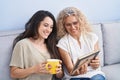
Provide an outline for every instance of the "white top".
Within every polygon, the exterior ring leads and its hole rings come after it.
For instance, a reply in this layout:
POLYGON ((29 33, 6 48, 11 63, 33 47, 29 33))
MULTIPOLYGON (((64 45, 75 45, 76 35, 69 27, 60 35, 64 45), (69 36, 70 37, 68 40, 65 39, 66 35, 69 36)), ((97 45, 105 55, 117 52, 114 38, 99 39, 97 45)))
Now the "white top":
MULTIPOLYGON (((74 39, 71 35, 67 34, 62 38, 60 39, 57 45, 57 47, 58 47, 64 50, 69 53, 72 59, 74 64, 76 63, 74 62, 76 62, 78 57, 90 52, 94 50, 94 46, 95 44, 98 40, 98 38, 96 34, 92 33, 88 33, 85 35, 81 35, 80 39, 79 39, 81 44, 81 48, 80 46, 77 41, 77 40, 74 39)), ((71 78, 76 77, 80 77, 78 78, 83 77, 89 77, 89 78, 93 76, 93 75, 100 74, 104 75, 104 73, 100 70, 100 66, 98 69, 94 70, 90 67, 88 67, 88 72, 85 74, 80 75, 76 76, 70 76, 68 72, 67 71, 66 67, 64 65, 64 71, 65 73, 64 80, 69 80, 71 78)))

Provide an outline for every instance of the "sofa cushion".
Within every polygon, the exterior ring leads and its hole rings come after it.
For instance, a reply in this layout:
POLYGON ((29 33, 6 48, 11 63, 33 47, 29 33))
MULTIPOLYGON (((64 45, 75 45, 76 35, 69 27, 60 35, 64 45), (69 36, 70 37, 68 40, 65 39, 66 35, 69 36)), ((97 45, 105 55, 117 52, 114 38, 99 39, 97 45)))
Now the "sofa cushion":
POLYGON ((101 24, 97 23, 99 24, 93 24, 92 26, 93 30, 97 35, 99 39, 100 52, 99 57, 100 55, 100 61, 101 59, 100 63, 101 61, 101 66, 105 65, 104 64, 104 61, 103 54, 104 56, 103 51, 103 41, 102 37, 101 24))
POLYGON ((19 30, 17 31, 12 31, 6 32, 8 31, 4 32, 0 32, 0 56, 1 54, 0 59, 0 80, 11 80, 10 76, 9 67, 10 58, 12 53, 12 46, 14 38, 22 31, 24 30, 19 30))
POLYGON ((120 80, 120 75, 119 77, 120 71, 120 63, 118 64, 111 65, 107 66, 104 66, 102 69, 103 72, 105 73, 107 80, 120 80))
POLYGON ((103 36, 103 40, 104 44, 102 45, 104 45, 105 59, 105 63, 106 65, 111 64, 119 63, 120 61, 120 47, 119 49, 120 41, 120 22, 115 22, 117 23, 113 22, 115 23, 108 23, 102 24, 103 36))

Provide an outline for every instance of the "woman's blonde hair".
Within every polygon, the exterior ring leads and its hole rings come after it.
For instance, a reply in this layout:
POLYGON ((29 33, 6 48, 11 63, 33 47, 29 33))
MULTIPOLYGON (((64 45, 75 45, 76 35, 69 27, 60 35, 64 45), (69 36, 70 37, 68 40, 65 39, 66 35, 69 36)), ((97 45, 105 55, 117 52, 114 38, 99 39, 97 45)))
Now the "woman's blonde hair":
POLYGON ((67 32, 65 29, 64 24, 65 22, 64 21, 66 17, 71 15, 75 16, 78 20, 80 25, 80 30, 82 33, 91 32, 92 30, 89 24, 88 23, 87 19, 86 18, 80 10, 74 7, 68 7, 64 9, 59 13, 59 14, 57 18, 57 38, 59 39, 64 36, 67 32))

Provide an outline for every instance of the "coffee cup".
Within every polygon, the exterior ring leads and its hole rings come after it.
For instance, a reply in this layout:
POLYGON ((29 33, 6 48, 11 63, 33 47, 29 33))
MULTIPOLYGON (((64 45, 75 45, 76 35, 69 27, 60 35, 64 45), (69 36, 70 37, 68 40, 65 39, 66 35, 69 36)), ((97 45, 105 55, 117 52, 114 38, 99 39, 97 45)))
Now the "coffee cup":
POLYGON ((60 60, 58 59, 47 59, 46 69, 52 74, 56 74, 56 71, 58 70, 56 70, 59 64, 60 64, 60 60), (50 65, 50 69, 49 67, 50 65))

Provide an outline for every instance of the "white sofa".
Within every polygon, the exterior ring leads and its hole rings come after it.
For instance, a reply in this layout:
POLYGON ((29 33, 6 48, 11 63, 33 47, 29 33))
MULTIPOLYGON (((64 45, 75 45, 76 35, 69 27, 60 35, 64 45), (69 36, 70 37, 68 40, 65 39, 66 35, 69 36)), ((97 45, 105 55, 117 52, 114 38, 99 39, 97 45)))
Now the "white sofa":
MULTIPOLYGON (((120 41, 120 22, 114 22, 110 23, 103 23, 93 24, 93 27, 95 32, 99 37, 99 41, 101 49, 101 53, 100 53, 102 68, 103 72, 105 72, 107 80, 120 80, 120 75, 119 77, 120 71, 120 47, 119 49, 120 41)), ((9 65, 10 59, 12 52, 12 44, 14 39, 17 35, 23 31, 24 30, 16 30, 12 31, 8 31, 0 32, 0 80, 13 80, 10 78, 9 65)))
POLYGON ((99 39, 99 43, 101 50, 101 55, 100 53, 102 68, 102 70, 106 75, 107 80, 120 80, 120 75, 119 77, 120 71, 120 46, 119 48, 120 42, 120 36, 119 38, 120 32, 120 23, 119 21, 117 22, 105 23, 95 24, 94 23, 93 28, 96 34, 98 35, 99 39))

